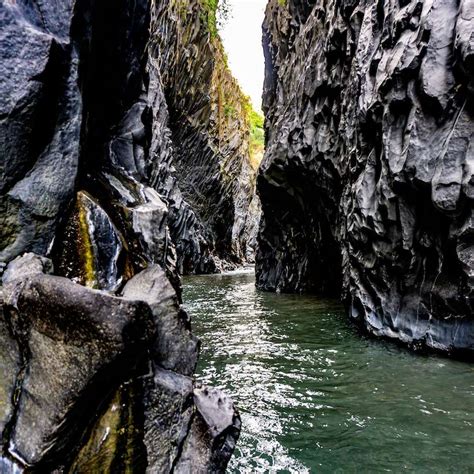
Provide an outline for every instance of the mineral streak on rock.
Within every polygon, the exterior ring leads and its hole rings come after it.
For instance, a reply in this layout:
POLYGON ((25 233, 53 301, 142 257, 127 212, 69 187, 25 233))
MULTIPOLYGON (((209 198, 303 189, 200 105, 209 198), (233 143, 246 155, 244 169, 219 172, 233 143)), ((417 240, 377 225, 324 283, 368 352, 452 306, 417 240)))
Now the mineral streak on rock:
POLYGON ((134 367, 141 354, 143 356, 156 335, 150 308, 145 302, 123 300, 76 284, 65 278, 39 273, 23 277, 20 268, 16 277, 5 280, 5 310, 9 313, 14 332, 25 356, 23 361, 26 365, 21 383, 21 391, 15 409, 15 420, 9 436, 9 450, 29 465, 43 463, 69 453, 60 451, 73 447, 78 441, 90 418, 94 413, 93 409, 113 384, 134 367))
POLYGON ((280 291, 313 291, 343 295, 352 319, 372 333, 448 352, 458 351, 472 354, 474 347, 474 266, 473 83, 474 22, 471 2, 448 0, 391 2, 353 1, 339 3, 325 0, 269 0, 264 27, 264 47, 266 58, 264 105, 266 116, 267 150, 257 183, 263 209, 257 264, 258 287, 280 291))
POLYGON ((162 472, 167 472, 182 462, 206 471, 223 472, 239 435, 240 421, 231 401, 218 390, 196 387, 191 377, 196 364, 198 342, 190 333, 189 322, 163 269, 155 265, 138 274, 128 282, 121 297, 82 286, 66 278, 44 274, 52 268, 48 259, 27 253, 12 262, 4 273, 1 300, 2 317, 0 321, 1 353, 0 425, 3 451, 24 465, 40 471, 61 469, 65 472, 162 472), (199 397, 203 390, 222 402, 202 404, 199 397), (204 422, 196 426, 194 420, 204 416, 204 422), (188 443, 193 439, 200 440, 198 445, 188 443), (166 470, 156 471, 157 465, 166 470))
POLYGON ((123 273, 127 276, 127 270, 132 271, 127 268, 128 260, 124 247, 124 239, 112 222, 109 216, 89 194, 81 191, 77 195, 75 207, 61 237, 63 243, 60 247, 60 253, 56 259, 59 263, 58 270, 62 275, 72 278, 83 285, 93 288, 98 288, 110 291, 118 290, 123 278, 123 273))

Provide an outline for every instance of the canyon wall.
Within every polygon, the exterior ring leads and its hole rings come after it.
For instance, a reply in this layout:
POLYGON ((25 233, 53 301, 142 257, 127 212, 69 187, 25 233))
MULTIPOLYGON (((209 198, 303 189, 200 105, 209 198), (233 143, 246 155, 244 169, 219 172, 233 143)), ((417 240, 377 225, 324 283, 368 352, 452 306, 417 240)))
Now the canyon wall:
MULTIPOLYGON (((151 20, 150 59, 149 66, 151 90, 157 92, 156 101, 166 100, 168 131, 154 129, 151 148, 158 162, 151 174, 152 183, 169 204, 169 222, 172 239, 176 242, 180 273, 210 273, 220 269, 232 267, 253 259, 253 247, 248 244, 258 216, 258 207, 250 206, 255 199, 255 183, 258 164, 252 155, 250 147, 250 121, 251 105, 228 69, 226 57, 216 29, 216 12, 210 2, 177 0, 170 2, 163 2, 154 9, 151 20), (158 91, 162 87, 164 98, 158 91)), ((164 107, 158 107, 161 115, 164 107)))
POLYGON ((472 141, 474 130, 473 100, 474 22, 472 2, 461 0, 392 1, 270 0, 264 25, 264 47, 266 59, 265 101, 267 148, 258 179, 263 215, 258 240, 257 283, 260 288, 277 291, 310 291, 342 296, 353 320, 373 334, 398 339, 404 343, 472 356, 474 349, 474 159, 472 141))
POLYGON ((180 273, 209 273, 253 259, 253 249, 246 244, 259 216, 255 188, 257 162, 250 149, 250 104, 228 69, 224 51, 212 19, 215 14, 208 2, 197 0, 179 0, 123 7, 123 15, 113 5, 89 6, 85 0, 68 4, 52 14, 46 6, 6 2, 1 14, 6 36, 3 40, 1 149, 5 151, 1 168, 0 203, 2 225, 0 231, 0 261, 6 262, 26 251, 53 255, 53 239, 76 198, 76 190, 85 190, 104 207, 128 225, 128 241, 137 241, 134 250, 146 259, 162 264, 172 273, 177 267, 180 273), (13 32, 10 10, 18 10, 34 28, 32 32, 13 32), (138 224, 146 213, 149 219, 152 208, 166 220, 138 224), (22 44, 20 38, 32 47, 29 54, 14 56, 22 44), (132 14, 140 18, 129 32, 126 16, 132 14), (94 15, 93 19, 83 18, 83 10, 94 15), (49 156, 61 157, 61 167, 49 156), (74 9, 78 12, 72 19, 67 16, 74 9), (53 39, 42 35, 44 29, 53 39), (151 236, 150 225, 155 229, 151 236))
POLYGON ((192 378, 200 344, 191 333, 189 317, 181 307, 179 274, 185 272, 211 272, 252 259, 252 249, 247 247, 258 211, 248 220, 246 210, 254 200, 255 166, 251 161, 248 103, 227 68, 207 2, 191 1, 104 0, 49 1, 5 0, 0 7, 0 177, 0 428, 1 438, 0 471, 75 472, 223 472, 239 435, 240 420, 230 400, 219 391, 202 386, 192 378))

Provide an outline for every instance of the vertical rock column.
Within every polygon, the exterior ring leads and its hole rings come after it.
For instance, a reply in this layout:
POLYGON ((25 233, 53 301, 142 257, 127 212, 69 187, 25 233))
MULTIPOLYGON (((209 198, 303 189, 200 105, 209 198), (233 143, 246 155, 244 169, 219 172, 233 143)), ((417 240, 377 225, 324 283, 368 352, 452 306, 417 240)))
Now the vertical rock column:
POLYGON ((166 126, 153 129, 151 155, 156 164, 152 172, 153 182, 159 192, 168 202, 170 211, 169 220, 172 237, 177 246, 178 264, 181 273, 210 273, 246 262, 247 242, 253 238, 247 234, 253 229, 252 222, 257 219, 258 205, 250 205, 255 196, 255 182, 256 168, 252 166, 250 152, 250 104, 228 69, 222 44, 211 19, 213 13, 209 2, 191 1, 157 2, 152 9, 149 70, 150 78, 150 95, 157 123, 165 120, 166 126))

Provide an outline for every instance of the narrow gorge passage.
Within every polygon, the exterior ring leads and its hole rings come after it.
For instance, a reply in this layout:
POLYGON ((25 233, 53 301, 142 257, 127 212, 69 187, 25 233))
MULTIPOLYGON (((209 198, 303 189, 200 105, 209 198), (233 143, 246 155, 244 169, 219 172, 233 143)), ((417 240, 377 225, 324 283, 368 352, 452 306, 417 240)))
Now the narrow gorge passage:
POLYGON ((391 343, 361 337, 347 319, 346 313, 337 301, 310 296, 274 294, 256 291, 253 271, 245 273, 187 277, 184 281, 184 299, 188 310, 193 316, 193 332, 202 339, 203 347, 197 373, 206 383, 220 387, 231 395, 239 408, 242 420, 242 434, 229 467, 229 473, 265 472, 320 473, 349 472, 471 472, 474 466, 473 438, 474 422, 474 370, 469 364, 441 357, 416 355, 391 343))
POLYGON ((270 472, 474 472, 474 369, 474 298, 474 0, 0 0, 0 474, 54 473, 61 474, 208 474, 270 472))

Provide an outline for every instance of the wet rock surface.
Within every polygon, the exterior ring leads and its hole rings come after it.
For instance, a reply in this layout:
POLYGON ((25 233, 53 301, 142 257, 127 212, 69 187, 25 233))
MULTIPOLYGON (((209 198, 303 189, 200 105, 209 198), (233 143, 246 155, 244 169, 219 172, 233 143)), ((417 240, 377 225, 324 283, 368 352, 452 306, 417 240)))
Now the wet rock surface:
POLYGON ((467 2, 444 1, 395 3, 306 1, 290 0, 284 3, 269 1, 264 28, 264 47, 266 55, 266 76, 264 104, 266 113, 267 150, 257 183, 263 207, 257 263, 258 286, 267 290, 312 291, 343 295, 352 319, 372 333, 447 352, 473 353, 473 261, 471 140, 474 130, 472 84, 472 20, 467 2))
MULTIPOLYGON (((194 413, 202 412, 201 403, 192 396, 195 392, 192 376, 197 358, 197 341, 190 332, 186 314, 179 308, 176 295, 163 270, 159 266, 151 267, 130 280, 121 297, 82 286, 66 278, 45 274, 42 269, 50 267, 43 257, 28 254, 15 260, 6 271, 1 294, 2 312, 0 331, 2 349, 0 405, 3 448, 5 453, 23 464, 41 470, 63 469, 67 472, 111 472, 127 468, 134 472, 157 472, 154 467, 171 468, 184 456, 180 446, 190 435, 205 437, 210 428, 203 424, 197 433, 190 420, 194 413)), ((221 471, 228 461, 239 435, 236 427, 226 438, 226 450, 221 443, 208 443, 205 448, 188 448, 185 456, 186 462, 207 469, 221 471)), ((230 411, 237 428, 239 420, 232 403, 218 391, 213 395, 227 402, 206 410, 208 420, 213 418, 227 427, 230 411)), ((221 428, 212 438, 223 437, 221 428)))
POLYGON ((66 455, 78 441, 87 421, 94 413, 94 409, 111 385, 132 369, 154 339, 156 334, 150 309, 144 302, 123 300, 98 291, 90 290, 65 278, 38 273, 8 281, 4 287, 4 309, 9 315, 15 336, 23 355, 19 397, 15 407, 15 420, 9 436, 9 451, 30 465, 47 463, 66 455))
POLYGON ((212 466, 213 472, 224 472, 227 465, 227 460, 235 448, 237 439, 241 426, 240 418, 236 415, 231 401, 220 390, 198 387, 194 391, 194 402, 196 406, 195 414, 190 427, 189 432, 182 449, 182 453, 176 464, 176 472, 181 473, 195 472, 202 473, 208 472, 208 466, 212 466))

